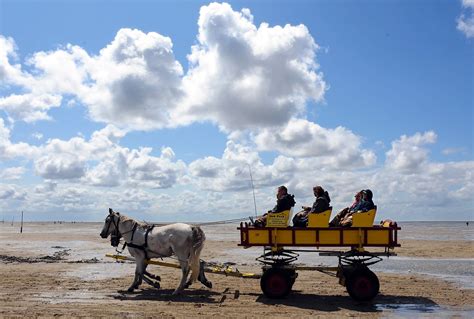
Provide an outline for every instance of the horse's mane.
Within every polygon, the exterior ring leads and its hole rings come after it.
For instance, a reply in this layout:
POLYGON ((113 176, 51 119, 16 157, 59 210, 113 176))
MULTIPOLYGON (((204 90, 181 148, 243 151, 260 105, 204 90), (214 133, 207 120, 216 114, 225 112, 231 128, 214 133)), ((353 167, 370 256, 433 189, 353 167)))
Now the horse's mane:
POLYGON ((130 222, 135 222, 138 226, 142 227, 146 227, 149 225, 143 222, 138 221, 125 215, 121 214, 120 215, 120 222, 122 223, 132 221, 130 222))

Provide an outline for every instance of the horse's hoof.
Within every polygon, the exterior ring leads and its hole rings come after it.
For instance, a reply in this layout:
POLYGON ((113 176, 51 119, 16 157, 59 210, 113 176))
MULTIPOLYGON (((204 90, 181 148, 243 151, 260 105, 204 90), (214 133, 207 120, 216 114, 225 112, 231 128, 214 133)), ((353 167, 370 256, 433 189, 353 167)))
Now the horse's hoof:
POLYGON ((130 293, 134 291, 134 288, 131 287, 127 289, 127 293, 128 292, 130 293))
POLYGON ((181 293, 181 291, 177 290, 176 290, 171 294, 174 296, 180 295, 181 293))
POLYGON ((211 282, 207 280, 203 282, 200 282, 208 288, 211 289, 212 287, 212 282, 211 282))

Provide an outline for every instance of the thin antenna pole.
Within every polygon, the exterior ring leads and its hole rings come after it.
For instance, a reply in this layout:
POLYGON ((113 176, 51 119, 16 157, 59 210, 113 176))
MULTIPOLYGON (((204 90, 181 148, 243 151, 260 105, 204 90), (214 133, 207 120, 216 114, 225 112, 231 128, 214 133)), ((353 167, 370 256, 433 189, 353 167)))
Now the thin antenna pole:
POLYGON ((21 224, 20 233, 22 233, 23 225, 23 210, 21 213, 21 224))
POLYGON ((251 169, 251 168, 250 164, 248 164, 250 176, 252 188, 253 194, 254 205, 255 213, 255 217, 257 217, 257 208, 256 203, 255 192, 253 180, 251 169))

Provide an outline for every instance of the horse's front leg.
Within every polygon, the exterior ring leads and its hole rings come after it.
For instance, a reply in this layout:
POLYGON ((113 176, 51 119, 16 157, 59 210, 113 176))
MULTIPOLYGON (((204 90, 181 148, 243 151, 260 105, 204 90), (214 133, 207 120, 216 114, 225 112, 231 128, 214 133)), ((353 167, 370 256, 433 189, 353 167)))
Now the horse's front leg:
POLYGON ((128 292, 132 292, 140 286, 142 282, 144 272, 145 272, 146 267, 145 258, 141 256, 136 256, 136 267, 134 281, 133 281, 131 286, 128 288, 128 292))
POLYGON ((182 272, 182 278, 180 283, 173 293, 173 295, 176 295, 182 292, 185 287, 188 275, 190 270, 188 261, 180 261, 180 265, 182 272))

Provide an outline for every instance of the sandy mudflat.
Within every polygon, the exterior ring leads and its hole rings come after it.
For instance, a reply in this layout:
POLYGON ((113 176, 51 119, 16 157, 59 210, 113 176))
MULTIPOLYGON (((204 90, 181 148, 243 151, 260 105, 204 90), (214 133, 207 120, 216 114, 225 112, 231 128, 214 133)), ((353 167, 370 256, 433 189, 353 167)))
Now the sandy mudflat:
MULTIPOLYGON (((447 317, 471 317, 474 313, 474 291, 434 277, 418 274, 393 274, 377 272, 381 285, 380 293, 372 302, 364 304, 357 303, 349 297, 344 287, 339 285, 336 278, 318 272, 300 271, 291 295, 282 300, 272 300, 262 296, 259 280, 237 278, 207 274, 214 285, 213 289, 208 289, 197 282, 180 296, 170 296, 179 281, 180 272, 171 268, 150 266, 149 271, 162 275, 161 289, 157 290, 145 284, 134 293, 117 292, 128 287, 133 279, 133 263, 118 264, 104 257, 104 252, 114 252, 108 242, 97 237, 84 236, 74 230, 47 234, 37 231, 20 235, 12 232, 0 232, 0 239, 4 244, 0 253, 0 317, 17 318, 29 317, 140 318, 184 318, 207 317, 232 318, 283 317, 296 318, 333 317, 447 317)), ((399 256, 433 258, 474 258, 472 242, 402 240, 403 247, 397 250, 399 256)), ((235 240, 213 240, 210 235, 202 257, 207 260, 229 259, 228 252, 239 248, 235 240)), ((240 262, 238 258, 233 261, 240 270, 260 272, 259 264, 240 262)), ((259 254, 249 249, 245 254, 254 255, 252 259, 259 254)))

